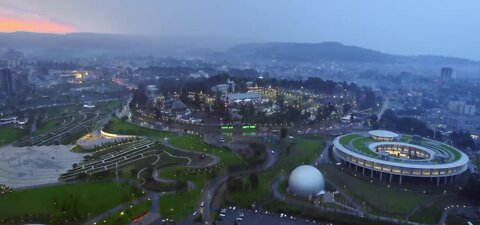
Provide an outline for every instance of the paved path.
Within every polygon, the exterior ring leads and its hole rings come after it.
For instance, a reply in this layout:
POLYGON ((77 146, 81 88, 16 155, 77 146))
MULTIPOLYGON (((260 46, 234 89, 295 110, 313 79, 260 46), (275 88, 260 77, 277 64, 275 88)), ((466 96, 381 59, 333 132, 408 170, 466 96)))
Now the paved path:
POLYGON ((253 172, 259 172, 267 169, 274 165, 277 159, 277 154, 271 154, 272 149, 267 148, 267 158, 265 162, 261 165, 257 167, 241 171, 234 172, 223 176, 217 177, 210 182, 204 189, 202 193, 201 202, 204 203, 204 207, 198 206, 198 211, 202 213, 202 217, 206 225, 212 224, 211 219, 211 206, 212 200, 216 194, 220 186, 225 183, 228 179, 230 177, 243 176, 249 174, 253 172))
POLYGON ((172 149, 183 152, 197 154, 204 154, 208 157, 212 158, 212 161, 206 165, 188 165, 189 167, 196 168, 210 167, 218 164, 219 162, 220 164, 220 159, 218 156, 206 153, 199 153, 198 151, 194 151, 176 147, 176 146, 171 145, 168 141, 169 140, 168 138, 164 138, 162 141, 162 144, 172 149))
POLYGON ((328 156, 328 151, 329 149, 332 145, 332 140, 330 140, 325 143, 324 148, 322 152, 323 153, 319 155, 319 157, 315 160, 315 164, 325 163, 329 163, 330 161, 329 157, 328 156))

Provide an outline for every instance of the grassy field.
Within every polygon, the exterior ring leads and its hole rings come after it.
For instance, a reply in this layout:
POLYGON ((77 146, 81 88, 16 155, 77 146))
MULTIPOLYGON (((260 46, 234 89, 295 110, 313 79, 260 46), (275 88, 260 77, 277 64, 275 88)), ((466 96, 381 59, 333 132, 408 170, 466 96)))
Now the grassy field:
POLYGON ((62 211, 73 215, 76 211, 77 216, 94 216, 99 214, 122 203, 138 197, 137 191, 134 187, 124 183, 104 182, 97 182, 93 183, 84 183, 64 185, 25 190, 21 191, 16 191, 0 196, 0 218, 5 218, 21 216, 31 214, 36 214, 58 216, 62 215, 62 211))
MULTIPOLYGON (((195 189, 188 192, 181 192, 173 194, 161 196, 160 199, 160 213, 167 218, 171 218, 177 221, 185 218, 189 215, 194 212, 199 199, 201 196, 201 191, 212 177, 210 174, 188 174, 176 175, 176 171, 186 167, 182 166, 173 166, 161 170, 160 177, 180 181, 192 181, 195 185, 195 189)), ((170 139, 169 143, 179 148, 187 149, 217 155, 225 166, 234 166, 244 164, 242 158, 225 148, 221 148, 205 143, 200 136, 194 135, 185 135, 178 138, 170 139)))
POLYGON ((442 209, 438 207, 431 207, 429 208, 421 209, 410 217, 410 220, 413 221, 430 224, 436 224, 441 216, 442 212, 442 209))
POLYGON ((341 138, 340 137, 339 143, 340 141, 340 144, 344 145, 348 145, 350 142, 351 141, 354 139, 361 137, 360 135, 356 134, 349 134, 345 136, 341 138))
POLYGON ((39 126, 37 128, 33 133, 33 136, 36 136, 46 132, 58 126, 63 123, 64 120, 62 119, 52 119, 45 122, 39 126))
POLYGON ((169 140, 170 144, 176 147, 195 151, 208 153, 216 155, 221 158, 221 161, 226 165, 238 165, 243 163, 241 157, 233 153, 228 149, 210 145, 204 142, 200 136, 196 135, 183 135, 183 136, 169 140))
POLYGON ((151 205, 151 201, 148 200, 131 206, 131 207, 124 210, 120 212, 114 214, 109 217, 104 219, 105 222, 101 222, 100 224, 105 225, 123 225, 130 224, 132 219, 140 215, 141 215, 149 210, 151 205))
POLYGON ((227 201, 243 207, 249 207, 253 202, 257 202, 257 203, 265 201, 269 199, 271 195, 271 191, 270 191, 273 180, 280 175, 287 175, 295 168, 303 164, 308 164, 314 161, 317 156, 322 153, 323 147, 323 137, 308 137, 296 136, 293 142, 283 143, 279 150, 277 147, 278 160, 276 164, 270 169, 259 174, 259 183, 257 188, 253 190, 248 189, 241 192, 232 193, 230 192, 226 194, 227 201))
POLYGON ((16 128, 6 127, 0 127, 0 146, 6 144, 13 142, 21 137, 25 132, 25 130, 16 128))
POLYGON ((412 138, 412 137, 413 136, 404 134, 402 135, 401 136, 401 137, 399 141, 402 142, 408 143, 412 138))
POLYGON ((144 136, 159 137, 163 138, 164 137, 171 137, 175 136, 175 133, 174 133, 142 127, 125 121, 123 121, 116 117, 112 117, 112 118, 109 123, 104 127, 104 131, 110 133, 128 135, 135 135, 144 136))
POLYGON ((174 220, 178 221, 185 218, 192 213, 193 213, 198 203, 198 201, 201 195, 201 191, 206 185, 208 180, 210 179, 208 175, 203 174, 195 175, 186 175, 176 176, 175 172, 179 169, 184 168, 181 166, 173 166, 162 170, 160 174, 161 177, 167 179, 171 179, 179 181, 192 181, 195 185, 195 189, 188 192, 181 192, 173 194, 165 195, 161 196, 159 200, 160 202, 160 214, 166 218, 174 219, 174 220))
POLYGON ((374 157, 376 158, 378 155, 370 150, 367 145, 366 142, 370 141, 374 141, 369 137, 361 137, 363 138, 358 138, 353 141, 352 143, 353 147, 360 151, 361 152, 369 156, 374 157))
POLYGON ((119 107, 121 106, 121 102, 118 100, 113 100, 111 101, 105 102, 100 106, 100 110, 103 112, 110 112, 114 111, 119 107))
POLYGON ((406 213, 417 206, 434 196, 416 192, 406 191, 395 188, 387 188, 386 186, 375 183, 371 183, 353 176, 343 171, 341 171, 339 167, 332 165, 321 165, 321 170, 325 176, 334 182, 338 186, 347 188, 345 190, 359 202, 365 202, 370 205, 376 210, 377 210, 395 213, 406 213))

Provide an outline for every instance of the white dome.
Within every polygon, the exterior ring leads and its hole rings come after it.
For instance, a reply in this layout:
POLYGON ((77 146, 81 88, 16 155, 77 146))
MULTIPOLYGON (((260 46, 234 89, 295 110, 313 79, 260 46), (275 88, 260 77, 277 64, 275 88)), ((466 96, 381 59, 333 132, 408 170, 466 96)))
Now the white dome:
POLYGON ((319 195, 324 193, 325 183, 324 178, 320 171, 316 167, 308 165, 302 165, 293 170, 289 177, 288 186, 290 193, 299 196, 307 198, 311 197, 315 197, 319 195))

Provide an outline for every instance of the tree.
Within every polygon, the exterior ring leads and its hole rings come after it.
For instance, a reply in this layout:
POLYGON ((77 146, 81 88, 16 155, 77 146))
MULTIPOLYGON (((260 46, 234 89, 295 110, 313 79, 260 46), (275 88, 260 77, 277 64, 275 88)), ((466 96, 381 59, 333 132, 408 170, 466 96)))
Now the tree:
POLYGON ((249 181, 252 188, 255 189, 258 187, 259 182, 259 178, 257 174, 255 173, 250 173, 249 177, 249 181))
POLYGON ((347 115, 351 111, 352 107, 350 104, 344 104, 342 107, 342 111, 343 115, 347 115))
POLYGON ((287 137, 288 133, 288 129, 284 127, 282 127, 280 131, 280 137, 281 139, 285 139, 287 137))

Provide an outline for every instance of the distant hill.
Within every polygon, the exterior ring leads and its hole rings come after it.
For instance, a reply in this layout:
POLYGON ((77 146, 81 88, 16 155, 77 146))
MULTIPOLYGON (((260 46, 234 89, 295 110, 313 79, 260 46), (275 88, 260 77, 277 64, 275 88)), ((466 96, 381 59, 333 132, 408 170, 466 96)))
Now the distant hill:
POLYGON ((78 56, 99 55, 133 55, 137 54, 145 55, 149 54, 159 56, 181 56, 204 55, 212 51, 222 51, 234 45, 230 39, 224 39, 217 37, 169 37, 149 35, 106 34, 92 33, 79 33, 61 34, 39 33, 24 32, 0 33, 0 48, 12 48, 24 51, 28 54, 47 56, 78 56))
POLYGON ((351 62, 352 63, 432 63, 447 64, 478 64, 479 62, 459 58, 438 56, 404 56, 389 54, 360 47, 344 45, 337 42, 325 42, 321 43, 253 43, 237 45, 227 50, 226 54, 232 57, 240 58, 261 59, 271 59, 287 61, 303 61, 307 62, 324 61, 351 62))

